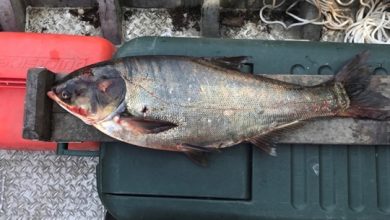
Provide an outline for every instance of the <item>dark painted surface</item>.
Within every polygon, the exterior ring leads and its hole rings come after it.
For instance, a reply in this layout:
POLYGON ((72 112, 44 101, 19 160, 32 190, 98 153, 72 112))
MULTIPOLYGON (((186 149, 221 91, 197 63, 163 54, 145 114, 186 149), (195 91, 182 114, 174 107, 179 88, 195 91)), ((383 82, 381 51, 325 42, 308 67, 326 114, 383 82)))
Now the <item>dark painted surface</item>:
MULTIPOLYGON (((248 157, 246 152, 239 152, 239 148, 211 155, 210 168, 199 168, 179 154, 140 149, 133 146, 119 143, 106 144, 102 146, 98 171, 98 190, 103 203, 111 214, 119 219, 298 219, 388 219, 390 215, 389 172, 390 156, 390 146, 359 146, 304 144, 288 145, 278 145, 278 157, 272 157, 256 149, 252 150, 248 157), (202 169, 204 173, 217 172, 221 175, 237 172, 236 168, 248 162, 247 170, 240 171, 246 173, 248 182, 242 185, 243 178, 225 178, 234 182, 216 184, 214 189, 206 187, 200 192, 201 186, 210 186, 208 181, 215 181, 215 175, 201 178, 196 175, 183 176, 179 184, 172 175, 182 173, 193 173, 199 171, 198 175, 203 176, 202 169), (216 160, 225 164, 213 164, 216 160), (165 188, 177 184, 177 188, 165 188), (234 188, 234 183, 243 188, 234 188), (233 190, 225 190, 232 186, 233 190), (235 161, 234 165, 228 161, 235 161)), ((140 38, 127 43, 118 51, 117 56, 153 54, 176 54, 202 56, 228 56, 251 55, 254 72, 274 74, 289 73, 292 67, 298 64, 302 66, 301 74, 317 74, 320 68, 325 65, 337 70, 347 60, 355 54, 365 49, 370 49, 372 53, 370 61, 374 68, 380 66, 385 69, 390 69, 390 64, 386 59, 389 50, 383 45, 360 45, 320 43, 218 40, 200 39, 140 38)), ((325 132, 318 129, 317 134, 325 132)))

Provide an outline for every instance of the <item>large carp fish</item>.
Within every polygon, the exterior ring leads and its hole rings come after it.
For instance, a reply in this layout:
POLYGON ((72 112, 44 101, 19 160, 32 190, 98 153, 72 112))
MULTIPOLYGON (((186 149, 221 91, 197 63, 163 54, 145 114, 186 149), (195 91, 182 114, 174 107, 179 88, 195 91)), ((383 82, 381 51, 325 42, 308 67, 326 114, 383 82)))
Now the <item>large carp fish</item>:
POLYGON ((273 135, 310 119, 334 116, 364 118, 378 120, 386 120, 390 119, 389 103, 389 99, 382 95, 369 89, 370 73, 366 64, 368 53, 364 51, 350 61, 330 80, 315 86, 302 86, 272 79, 263 76, 241 73, 237 68, 245 61, 245 57, 217 58, 202 58, 178 56, 141 56, 127 57, 88 66, 75 71, 64 78, 48 92, 48 96, 69 112, 83 121, 115 139, 135 145, 154 149, 183 152, 200 163, 205 163, 201 156, 206 152, 235 145, 242 142, 250 142, 272 155, 276 155, 270 139, 273 135))

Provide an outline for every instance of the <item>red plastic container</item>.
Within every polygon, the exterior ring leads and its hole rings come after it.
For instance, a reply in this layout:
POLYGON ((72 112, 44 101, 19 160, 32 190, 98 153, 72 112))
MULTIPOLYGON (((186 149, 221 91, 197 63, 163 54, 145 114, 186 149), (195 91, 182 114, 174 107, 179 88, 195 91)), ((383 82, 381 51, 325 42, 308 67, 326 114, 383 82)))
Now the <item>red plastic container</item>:
MULTIPOLYGON (((56 73, 68 73, 83 66, 105 60, 110 59, 115 51, 115 47, 108 41, 102 38, 96 37, 75 36, 50 34, 20 33, 0 32, 0 149, 47 150, 55 150, 56 143, 26 140, 22 138, 23 118, 25 90, 25 82, 28 69, 34 67, 45 67, 56 73)), ((69 148, 76 149, 95 149, 98 143, 89 142, 87 143, 71 144, 69 148)))

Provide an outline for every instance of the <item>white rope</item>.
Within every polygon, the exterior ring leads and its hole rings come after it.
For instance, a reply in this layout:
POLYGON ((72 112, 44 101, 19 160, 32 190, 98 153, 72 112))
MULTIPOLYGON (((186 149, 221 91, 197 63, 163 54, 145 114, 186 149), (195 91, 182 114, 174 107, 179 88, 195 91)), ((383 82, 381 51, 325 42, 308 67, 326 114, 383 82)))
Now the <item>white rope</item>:
MULTIPOLYGON (((297 5, 301 1, 296 1, 286 9, 285 13, 291 17, 298 21, 298 22, 292 24, 288 26, 282 21, 272 21, 265 19, 263 14, 266 9, 270 9, 273 10, 283 5, 285 1, 283 0, 277 4, 276 0, 272 0, 272 4, 267 4, 265 0, 263 0, 263 6, 259 13, 260 18, 264 23, 269 24, 277 24, 281 25, 285 28, 288 29, 295 26, 299 26, 307 24, 324 25, 331 29, 341 30, 346 28, 352 22, 351 18, 340 13, 334 8, 332 0, 304 0, 315 7, 318 11, 318 16, 313 19, 305 19, 293 14, 290 10, 297 5)), ((349 5, 351 3, 341 3, 349 5)))
POLYGON ((280 21, 270 21, 265 19, 263 15, 263 11, 266 9, 272 9, 272 10, 279 7, 284 4, 285 0, 283 0, 278 4, 276 4, 276 0, 272 0, 272 4, 266 4, 266 0, 263 0, 263 7, 260 9, 259 14, 260 18, 264 23, 269 24, 277 24, 281 25, 286 29, 288 29, 287 25, 284 22, 280 21))
POLYGON ((348 2, 344 2, 341 0, 336 0, 337 4, 338 4, 345 7, 348 6, 350 6, 354 1, 355 0, 351 0, 348 2))
POLYGON ((346 34, 344 40, 345 42, 362 43, 390 43, 390 38, 387 32, 390 30, 390 3, 386 3, 380 0, 360 0, 361 7, 357 12, 355 17, 356 21, 346 29, 346 34))
POLYGON ((298 21, 289 25, 282 21, 274 21, 265 19, 264 14, 263 16, 265 10, 274 10, 284 4, 286 0, 282 0, 277 3, 277 0, 271 0, 267 2, 263 0, 263 6, 260 10, 259 14, 261 21, 267 24, 278 24, 282 26, 286 29, 307 24, 323 25, 329 29, 338 30, 345 30, 346 34, 344 40, 345 42, 364 43, 390 43, 390 40, 388 32, 390 28, 390 4, 388 1, 376 0, 360 0, 360 7, 355 16, 355 20, 352 18, 341 13, 334 5, 334 2, 342 6, 350 6, 355 0, 304 0, 315 7, 318 11, 318 16, 313 19, 308 19, 302 18, 292 13, 291 10, 301 1, 296 1, 287 8, 285 14, 293 18, 298 21))

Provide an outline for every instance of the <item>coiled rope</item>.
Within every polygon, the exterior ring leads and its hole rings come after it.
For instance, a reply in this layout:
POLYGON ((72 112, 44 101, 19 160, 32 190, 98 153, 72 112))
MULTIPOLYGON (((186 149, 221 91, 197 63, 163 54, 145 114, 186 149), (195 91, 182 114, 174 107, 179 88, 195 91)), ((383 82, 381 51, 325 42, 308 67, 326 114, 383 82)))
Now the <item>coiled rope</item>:
POLYGON ((307 24, 323 25, 329 29, 336 30, 343 30, 346 34, 344 40, 345 42, 364 43, 390 43, 390 39, 387 33, 390 27, 390 3, 386 1, 376 0, 360 0, 360 7, 356 14, 355 18, 344 15, 340 9, 335 4, 345 7, 350 6, 355 0, 304 0, 308 3, 314 6, 318 11, 318 15, 313 19, 308 19, 302 18, 292 13, 291 10, 301 1, 296 1, 288 7, 284 13, 298 21, 289 25, 282 21, 273 21, 265 19, 264 15, 264 11, 269 10, 274 10, 282 6, 285 2, 285 0, 281 0, 278 4, 276 0, 271 0, 271 2, 263 0, 263 6, 260 10, 259 14, 261 21, 267 24, 278 24, 282 26, 286 29, 307 24))

